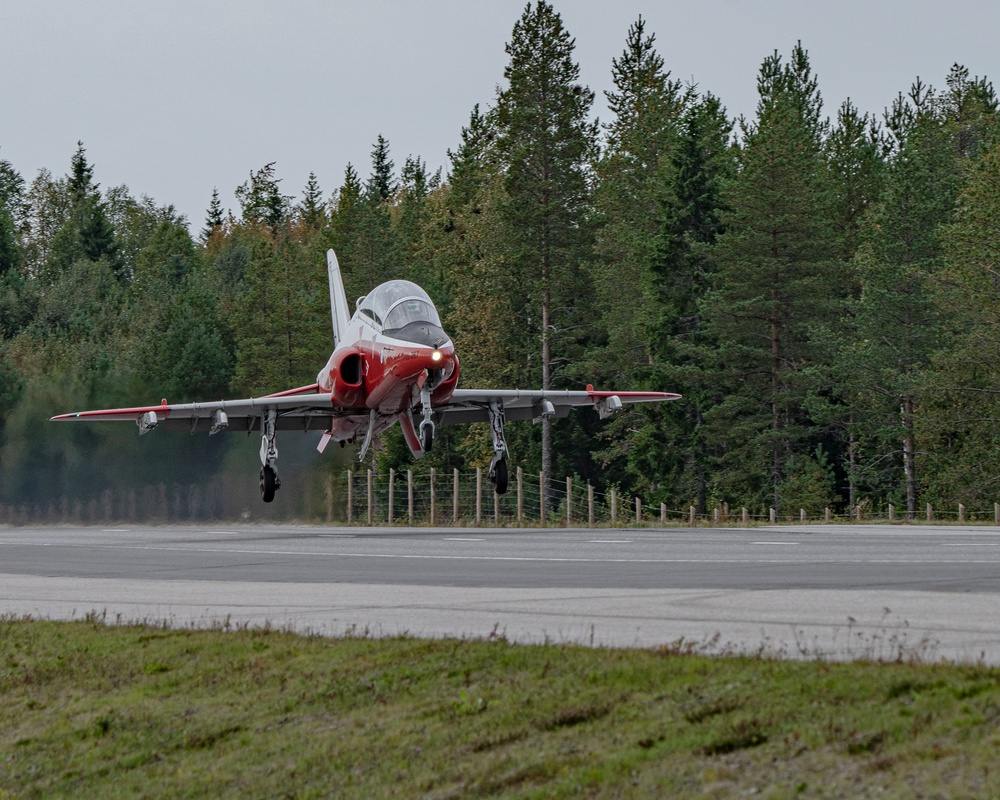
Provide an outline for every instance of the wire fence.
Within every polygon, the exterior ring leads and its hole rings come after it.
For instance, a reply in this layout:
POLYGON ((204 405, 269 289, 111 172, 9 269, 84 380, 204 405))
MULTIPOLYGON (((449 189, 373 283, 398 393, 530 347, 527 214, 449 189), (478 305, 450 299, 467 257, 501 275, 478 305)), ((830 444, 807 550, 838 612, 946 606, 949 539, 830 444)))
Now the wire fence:
POLYGON ((432 469, 428 474, 415 474, 411 471, 385 474, 346 472, 346 523, 359 525, 552 526, 630 527, 635 526, 728 526, 764 524, 874 522, 987 523, 1000 525, 1000 502, 990 509, 968 510, 960 503, 953 509, 935 509, 929 503, 921 515, 907 516, 891 504, 879 511, 864 505, 843 514, 826 507, 819 515, 800 508, 794 515, 767 509, 752 514, 748 508, 733 509, 727 503, 701 513, 693 505, 685 509, 668 508, 665 504, 646 503, 642 498, 612 490, 604 493, 571 478, 550 481, 546 488, 542 475, 526 475, 519 467, 505 495, 497 495, 482 468, 473 473, 442 473, 432 469))
POLYGON ((0 503, 0 524, 13 525, 42 523, 71 524, 248 521, 296 521, 332 524, 378 525, 630 527, 637 526, 745 526, 765 524, 869 522, 873 523, 1000 524, 1000 502, 990 507, 967 507, 961 503, 935 507, 928 503, 912 515, 891 503, 877 509, 864 501, 848 512, 839 514, 828 508, 817 512, 736 508, 724 503, 700 513, 695 507, 673 508, 612 489, 604 492, 573 478, 550 481, 546 490, 541 475, 528 475, 519 468, 510 478, 508 492, 497 496, 484 470, 416 473, 409 471, 374 474, 371 470, 326 476, 295 496, 279 496, 281 503, 261 504, 255 485, 241 478, 222 477, 200 484, 158 484, 132 488, 109 489, 84 499, 61 498, 42 504, 0 503))

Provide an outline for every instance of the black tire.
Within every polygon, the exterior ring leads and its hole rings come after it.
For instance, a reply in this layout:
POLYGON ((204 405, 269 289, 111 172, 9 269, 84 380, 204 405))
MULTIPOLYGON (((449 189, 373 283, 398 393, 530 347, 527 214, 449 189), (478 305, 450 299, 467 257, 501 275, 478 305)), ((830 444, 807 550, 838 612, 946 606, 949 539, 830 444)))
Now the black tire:
POLYGON ((430 424, 421 425, 421 443, 424 454, 430 452, 432 448, 434 435, 434 427, 430 424))
POLYGON ((276 474, 273 468, 269 466, 265 466, 261 468, 260 477, 260 488, 262 500, 267 504, 273 501, 277 485, 276 474))
POLYGON ((505 494, 508 489, 508 467, 505 459, 500 459, 495 466, 493 480, 495 492, 499 495, 505 494))

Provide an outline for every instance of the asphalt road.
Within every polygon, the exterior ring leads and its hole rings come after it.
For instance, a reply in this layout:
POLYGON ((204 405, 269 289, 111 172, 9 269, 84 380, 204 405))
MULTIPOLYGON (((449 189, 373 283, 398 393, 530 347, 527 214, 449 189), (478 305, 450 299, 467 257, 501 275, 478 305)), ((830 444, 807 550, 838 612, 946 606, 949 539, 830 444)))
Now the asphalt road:
POLYGON ((239 525, 214 527, 30 528, 0 530, 0 613, 67 618, 95 611, 123 620, 167 620, 180 625, 269 624, 316 632, 474 636, 503 635, 518 641, 568 641, 623 646, 656 646, 681 640, 707 652, 756 650, 801 657, 949 658, 1000 663, 1000 528, 925 526, 812 526, 741 529, 463 529, 351 528, 239 525))

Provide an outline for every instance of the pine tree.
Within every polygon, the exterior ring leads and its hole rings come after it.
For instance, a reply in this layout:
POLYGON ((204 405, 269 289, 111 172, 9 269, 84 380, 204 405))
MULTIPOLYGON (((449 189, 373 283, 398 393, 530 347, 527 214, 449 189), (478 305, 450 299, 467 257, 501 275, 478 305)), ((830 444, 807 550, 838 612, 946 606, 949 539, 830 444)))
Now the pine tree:
MULTIPOLYGON (((573 59, 574 43, 551 5, 539 0, 534 7, 528 6, 515 26, 506 50, 511 60, 503 73, 509 85, 498 93, 496 112, 498 132, 497 148, 505 168, 503 217, 509 240, 510 276, 523 300, 524 314, 513 324, 525 326, 537 336, 538 354, 523 353, 524 363, 537 363, 543 389, 553 389, 557 380, 557 366, 570 362, 586 338, 587 298, 590 292, 582 266, 591 245, 588 206, 590 194, 588 166, 596 145, 596 126, 587 119, 595 95, 579 83, 579 67, 573 59)), ((542 425, 542 471, 549 481, 553 466, 552 422, 546 418, 542 425)), ((538 379, 533 368, 525 376, 538 379)))

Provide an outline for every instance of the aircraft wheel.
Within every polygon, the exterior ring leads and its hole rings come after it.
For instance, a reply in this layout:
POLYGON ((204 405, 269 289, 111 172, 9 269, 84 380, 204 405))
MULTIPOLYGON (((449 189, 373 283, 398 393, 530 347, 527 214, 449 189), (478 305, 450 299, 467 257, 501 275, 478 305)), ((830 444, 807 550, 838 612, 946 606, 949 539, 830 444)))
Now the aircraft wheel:
POLYGON ((505 459, 500 459, 495 466, 493 480, 495 492, 500 495, 506 494, 508 487, 508 467, 505 459))
POLYGON ((275 471, 271 466, 263 466, 260 473, 260 488, 262 500, 267 503, 272 502, 274 497, 277 486, 277 479, 275 471))
POLYGON ((427 423, 422 424, 420 429, 421 439, 421 444, 422 448, 425 453, 430 452, 432 447, 434 435, 434 428, 433 424, 427 423))

